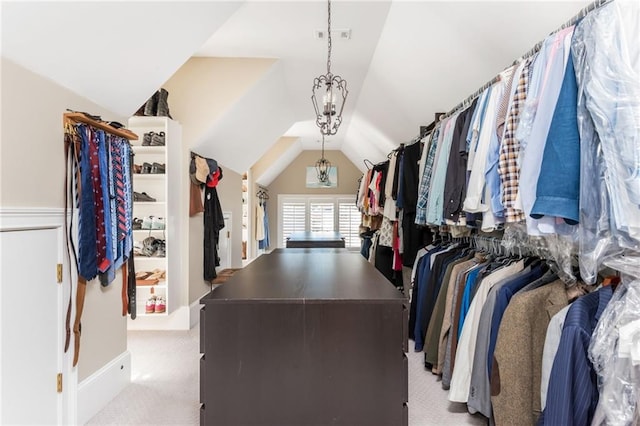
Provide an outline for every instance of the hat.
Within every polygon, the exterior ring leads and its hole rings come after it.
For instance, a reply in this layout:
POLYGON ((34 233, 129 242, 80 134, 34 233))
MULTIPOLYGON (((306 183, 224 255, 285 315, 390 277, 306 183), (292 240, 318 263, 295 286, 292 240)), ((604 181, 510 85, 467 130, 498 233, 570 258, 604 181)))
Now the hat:
POLYGON ((207 186, 211 188, 215 188, 217 185, 221 176, 221 172, 219 168, 215 171, 216 172, 210 174, 207 182, 207 186))
POLYGON ((195 163, 196 167, 195 176, 198 181, 202 183, 207 183, 207 177, 210 173, 209 168, 207 162, 208 161, 201 157, 197 156, 195 158, 195 163))
POLYGON ((209 173, 211 174, 215 172, 218 168, 218 164, 216 160, 207 158, 206 160, 209 168, 209 173))

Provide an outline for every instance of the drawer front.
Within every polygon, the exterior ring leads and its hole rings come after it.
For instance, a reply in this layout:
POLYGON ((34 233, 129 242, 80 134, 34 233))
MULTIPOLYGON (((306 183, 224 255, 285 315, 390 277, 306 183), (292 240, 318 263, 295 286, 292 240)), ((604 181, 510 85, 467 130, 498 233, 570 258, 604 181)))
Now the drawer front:
POLYGON ((408 406, 405 402, 405 404, 403 404, 403 426, 408 426, 408 406))
POLYGON ((200 330, 200 353, 205 353, 205 322, 206 324, 205 317, 205 310, 206 306, 203 306, 200 310, 200 320, 199 324, 200 330))
POLYGON ((408 402, 408 360, 407 356, 403 352, 402 357, 403 357, 402 364, 402 379, 403 397, 402 401, 404 402, 408 402))
POLYGON ((402 306, 402 348, 405 353, 409 351, 408 344, 408 329, 409 311, 408 307, 404 304, 402 306))
POLYGON ((204 404, 206 401, 206 397, 205 393, 206 387, 206 370, 205 355, 202 355, 200 359, 200 402, 204 404))

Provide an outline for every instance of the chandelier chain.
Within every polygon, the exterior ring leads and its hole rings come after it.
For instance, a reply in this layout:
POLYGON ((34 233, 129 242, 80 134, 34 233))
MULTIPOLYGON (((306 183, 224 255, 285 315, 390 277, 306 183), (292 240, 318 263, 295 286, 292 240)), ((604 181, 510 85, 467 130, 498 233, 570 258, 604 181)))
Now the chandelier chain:
POLYGON ((331 68, 331 56, 332 46, 331 25, 331 0, 328 0, 328 48, 327 69, 327 74, 331 76, 330 66, 331 68))

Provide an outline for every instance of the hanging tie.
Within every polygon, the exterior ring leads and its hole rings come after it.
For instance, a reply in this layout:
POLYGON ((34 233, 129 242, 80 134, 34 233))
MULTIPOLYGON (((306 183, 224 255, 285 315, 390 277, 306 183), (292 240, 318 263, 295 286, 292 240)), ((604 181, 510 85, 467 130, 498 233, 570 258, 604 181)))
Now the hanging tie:
POLYGON ((108 269, 110 262, 107 256, 107 237, 104 217, 105 215, 105 207, 102 188, 102 181, 99 160, 99 136, 97 132, 90 129, 89 158, 90 163, 95 213, 97 261, 98 270, 103 273, 108 269))
POLYGON ((118 236, 119 241, 124 240, 127 234, 126 213, 125 205, 126 207, 125 185, 123 165, 123 158, 122 154, 123 146, 123 140, 118 138, 113 138, 111 142, 111 150, 114 172, 116 196, 116 210, 117 214, 118 236))

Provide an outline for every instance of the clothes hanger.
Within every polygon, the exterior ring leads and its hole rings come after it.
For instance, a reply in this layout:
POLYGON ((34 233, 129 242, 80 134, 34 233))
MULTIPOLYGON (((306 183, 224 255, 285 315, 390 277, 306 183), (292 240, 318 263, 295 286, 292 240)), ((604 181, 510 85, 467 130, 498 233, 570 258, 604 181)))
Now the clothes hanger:
POLYGON ((370 160, 366 159, 363 160, 363 161, 368 170, 369 170, 374 167, 374 165, 370 160))

